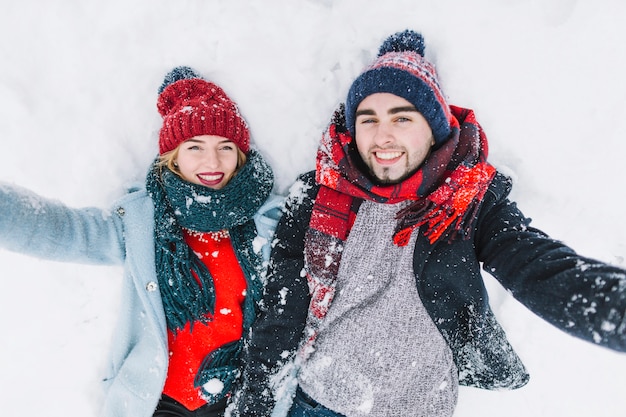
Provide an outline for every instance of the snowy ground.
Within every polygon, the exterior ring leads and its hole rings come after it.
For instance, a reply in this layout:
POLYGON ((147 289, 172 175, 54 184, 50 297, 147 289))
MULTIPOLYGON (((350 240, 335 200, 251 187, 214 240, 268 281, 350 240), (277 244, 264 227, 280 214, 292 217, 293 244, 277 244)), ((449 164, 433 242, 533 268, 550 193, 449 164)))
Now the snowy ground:
MULTIPOLYGON (((276 169, 278 191, 284 192, 298 173, 313 168, 316 144, 336 104, 343 99, 350 83, 376 52, 381 41, 391 32, 411 28, 424 32, 429 56, 437 63, 449 102, 474 109, 490 138, 492 162, 515 178, 514 198, 539 227, 587 255, 626 267, 624 166, 626 119, 626 27, 626 3, 619 0, 590 2, 572 0, 442 1, 406 0, 274 0, 256 1, 224 0, 107 0, 23 0, 3 3, 0 18, 0 134, 6 157, 0 167, 0 177, 75 206, 107 206, 130 181, 141 180, 156 151, 156 91, 164 75, 173 65, 191 65, 224 88, 237 101, 250 124, 256 144, 276 169)), ((0 327, 4 332, 0 346, 0 399, 4 416, 93 416, 98 408, 100 374, 116 316, 120 270, 116 268, 70 265, 42 261, 0 251, 0 327)), ((532 374, 528 387, 512 392, 488 392, 462 387, 456 417, 624 416, 625 356, 574 339, 543 323, 490 281, 493 307, 532 374)))

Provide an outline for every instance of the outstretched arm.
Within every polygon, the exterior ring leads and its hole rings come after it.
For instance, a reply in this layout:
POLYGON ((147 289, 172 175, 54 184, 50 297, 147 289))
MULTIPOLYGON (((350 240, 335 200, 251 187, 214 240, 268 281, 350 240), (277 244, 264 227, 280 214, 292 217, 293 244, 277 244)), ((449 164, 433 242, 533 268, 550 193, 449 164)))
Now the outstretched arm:
POLYGON ((94 208, 72 209, 57 201, 41 197, 23 188, 6 184, 0 184, 0 247, 13 251, 51 260, 104 264, 120 264, 124 258, 122 223, 120 219, 106 211, 94 208))
POLYGON ((530 220, 523 215, 516 205, 507 199, 508 187, 504 181, 500 187, 492 187, 487 195, 486 208, 479 217, 479 226, 475 240, 479 259, 483 262, 484 268, 490 273, 522 303, 536 314, 571 335, 618 351, 626 351, 626 271, 617 267, 579 255, 572 249, 561 242, 551 238, 541 231, 530 226, 530 220))

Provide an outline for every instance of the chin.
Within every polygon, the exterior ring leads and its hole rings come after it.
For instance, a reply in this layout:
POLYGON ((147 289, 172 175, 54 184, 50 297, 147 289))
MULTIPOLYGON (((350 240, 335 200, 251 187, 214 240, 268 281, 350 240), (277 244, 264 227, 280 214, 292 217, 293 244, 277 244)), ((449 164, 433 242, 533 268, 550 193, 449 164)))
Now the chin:
POLYGON ((373 181, 374 182, 379 185, 392 185, 397 184, 403 181, 412 176, 416 172, 415 171, 407 173, 406 172, 398 176, 382 175, 378 175, 374 172, 370 172, 370 176, 373 181))
POLYGON ((397 183, 401 181, 403 179, 397 179, 391 178, 387 176, 385 177, 381 177, 377 175, 372 173, 370 177, 373 182, 378 185, 392 185, 397 183))

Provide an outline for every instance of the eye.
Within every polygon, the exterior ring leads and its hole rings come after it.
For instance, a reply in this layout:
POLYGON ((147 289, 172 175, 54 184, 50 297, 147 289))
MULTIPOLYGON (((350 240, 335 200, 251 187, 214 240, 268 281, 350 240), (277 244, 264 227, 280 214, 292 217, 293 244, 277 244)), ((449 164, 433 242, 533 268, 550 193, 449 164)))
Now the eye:
POLYGON ((197 145, 190 145, 186 148, 189 150, 200 150, 200 147, 197 145))
POLYGON ((409 122, 412 120, 408 117, 404 116, 400 116, 395 119, 396 122, 404 123, 405 122, 409 122))
POLYGON ((361 124, 368 124, 375 123, 378 121, 374 118, 368 118, 364 117, 359 119, 358 118, 358 123, 361 124))
POLYGON ((227 144, 220 147, 217 149, 224 151, 231 151, 235 149, 234 146, 234 145, 227 144))

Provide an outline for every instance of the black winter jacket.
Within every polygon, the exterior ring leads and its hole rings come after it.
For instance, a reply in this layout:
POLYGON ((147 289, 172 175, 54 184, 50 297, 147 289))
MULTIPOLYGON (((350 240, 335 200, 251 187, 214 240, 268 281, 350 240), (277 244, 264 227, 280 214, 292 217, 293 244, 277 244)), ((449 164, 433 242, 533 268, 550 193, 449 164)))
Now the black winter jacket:
MULTIPOLYGON (((481 274, 481 267, 496 278, 518 300, 536 314, 571 335, 619 351, 626 351, 626 271, 576 254, 572 249, 530 226, 530 222, 508 198, 512 182, 501 174, 497 174, 483 200, 469 239, 449 242, 443 238, 431 245, 423 233, 418 236, 415 246, 413 266, 419 295, 430 316, 451 348, 458 371, 460 384, 488 389, 511 389, 520 387, 527 383, 529 377, 522 363, 509 344, 488 303, 488 297, 481 274)), ((308 227, 314 200, 319 189, 312 172, 300 177, 303 192, 291 195, 275 233, 275 245, 272 252, 262 315, 253 327, 251 338, 246 348, 243 387, 236 401, 239 415, 249 417, 269 416, 274 403, 269 382, 286 362, 294 357, 303 335, 309 302, 308 286, 304 274, 304 237, 308 227)))

